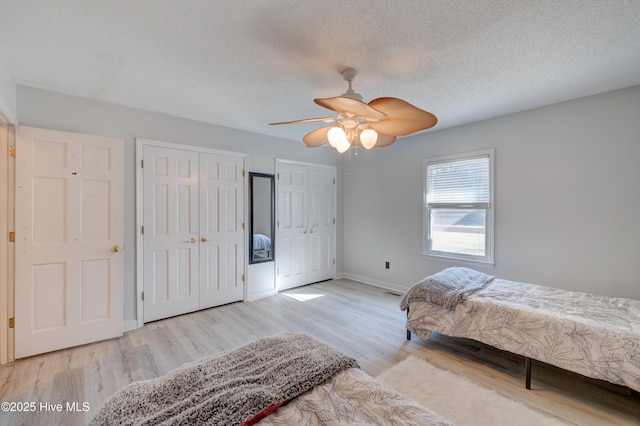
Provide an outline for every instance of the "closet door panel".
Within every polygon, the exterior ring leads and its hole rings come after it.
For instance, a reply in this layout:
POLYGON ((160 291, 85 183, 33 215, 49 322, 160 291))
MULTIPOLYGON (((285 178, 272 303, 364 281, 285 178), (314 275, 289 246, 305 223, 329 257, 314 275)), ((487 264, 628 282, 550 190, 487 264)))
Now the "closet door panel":
POLYGON ((309 190, 309 242, 309 282, 315 282, 333 278, 335 276, 334 249, 335 208, 334 204, 335 196, 335 168, 310 167, 308 172, 309 190))
POLYGON ((276 232, 278 237, 277 266, 277 275, 278 279, 277 286, 279 290, 300 286, 308 283, 307 278, 308 238, 309 232, 307 227, 308 217, 307 185, 308 175, 308 168, 304 166, 283 163, 279 166, 277 217, 277 227, 276 232))
POLYGON ((200 271, 201 275, 200 308, 206 308, 241 300, 244 296, 244 284, 243 280, 245 243, 243 226, 244 218, 244 180, 243 176, 244 158, 204 153, 200 153, 200 224, 201 228, 200 249, 200 271))
POLYGON ((146 145, 144 149, 145 166, 143 170, 143 220, 145 225, 143 266, 144 282, 144 321, 148 322, 192 311, 198 309, 199 293, 198 252, 197 237, 199 233, 198 206, 198 156, 195 152, 146 145))

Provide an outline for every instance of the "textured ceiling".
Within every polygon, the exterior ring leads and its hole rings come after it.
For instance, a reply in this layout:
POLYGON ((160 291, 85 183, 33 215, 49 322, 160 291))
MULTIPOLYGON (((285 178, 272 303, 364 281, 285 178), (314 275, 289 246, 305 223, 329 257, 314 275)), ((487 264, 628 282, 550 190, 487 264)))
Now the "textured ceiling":
POLYGON ((439 122, 435 130, 611 90, 640 84, 640 1, 636 0, 457 0, 355 0, 261 0, 0 0, 0 57, 16 83, 294 140, 321 125, 268 126, 269 122, 332 115, 314 103, 312 98, 338 96, 347 89, 340 72, 349 66, 360 70, 353 87, 368 100, 383 96, 399 97, 438 116, 439 122))

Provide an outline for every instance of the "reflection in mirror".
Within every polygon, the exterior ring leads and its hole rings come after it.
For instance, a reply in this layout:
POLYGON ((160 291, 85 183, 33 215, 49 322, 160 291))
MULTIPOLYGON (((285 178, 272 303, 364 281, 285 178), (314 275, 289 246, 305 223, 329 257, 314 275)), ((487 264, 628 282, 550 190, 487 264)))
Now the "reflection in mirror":
POLYGON ((274 224, 275 216, 275 196, 274 175, 261 173, 249 172, 250 199, 251 205, 250 211, 249 242, 249 264, 274 261, 274 240, 275 228, 274 224))

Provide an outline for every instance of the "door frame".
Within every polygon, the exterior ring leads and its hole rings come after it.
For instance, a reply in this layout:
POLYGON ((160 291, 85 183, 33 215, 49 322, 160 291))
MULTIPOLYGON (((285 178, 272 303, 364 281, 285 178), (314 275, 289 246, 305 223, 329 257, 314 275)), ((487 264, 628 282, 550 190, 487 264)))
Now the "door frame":
POLYGON ((0 276, 0 311, 7 315, 0 315, 0 366, 15 360, 14 339, 14 329, 9 327, 9 318, 14 317, 14 282, 13 278, 14 270, 13 260, 14 256, 14 244, 9 242, 9 232, 14 226, 14 199, 15 179, 14 174, 15 162, 11 160, 8 151, 10 146, 15 146, 15 127, 0 109, 0 167, 5 171, 0 182, 0 202, 7 207, 0 209, 0 263, 0 271, 4 271, 0 276))
MULTIPOLYGON (((142 209, 143 205, 143 171, 142 167, 143 153, 143 147, 148 146, 159 147, 214 154, 238 157, 243 158, 243 190, 244 194, 243 198, 244 210, 243 214, 244 236, 244 240, 246 241, 248 220, 247 215, 248 196, 247 191, 248 175, 247 171, 247 154, 235 152, 219 150, 199 146, 154 140, 143 138, 136 138, 135 166, 136 172, 136 228, 136 311, 137 327, 142 327, 144 324, 144 304, 142 298, 142 294, 144 290, 143 262, 144 244, 142 231, 143 217, 143 213, 142 209)), ((247 301, 247 274, 248 254, 244 252, 243 273, 245 278, 243 282, 243 301, 247 301)))
MULTIPOLYGON (((334 259, 337 259, 337 206, 338 171, 337 167, 333 165, 298 161, 279 158, 275 158, 275 170, 276 180, 275 184, 276 210, 276 222, 278 215, 277 208, 279 196, 279 189, 280 181, 279 176, 281 164, 289 164, 302 166, 332 169, 336 180, 333 193, 333 214, 336 221, 333 231, 332 240, 333 238, 333 253, 334 259)), ((275 285, 276 291, 280 291, 278 289, 279 277, 278 270, 279 266, 278 253, 276 250, 275 263, 275 285)), ((336 277, 337 265, 334 263, 333 267, 334 275, 334 280, 336 277)), ((275 234, 276 232, 276 246, 278 242, 278 226, 276 225, 275 234)))

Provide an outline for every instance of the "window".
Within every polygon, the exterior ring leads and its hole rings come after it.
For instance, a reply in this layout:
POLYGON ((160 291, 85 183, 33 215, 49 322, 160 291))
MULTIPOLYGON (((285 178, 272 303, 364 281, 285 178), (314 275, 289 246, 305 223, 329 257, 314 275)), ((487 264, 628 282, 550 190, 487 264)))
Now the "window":
POLYGON ((493 149, 484 151, 428 159, 424 159, 424 247, 423 254, 441 257, 489 263, 493 263, 493 149))

